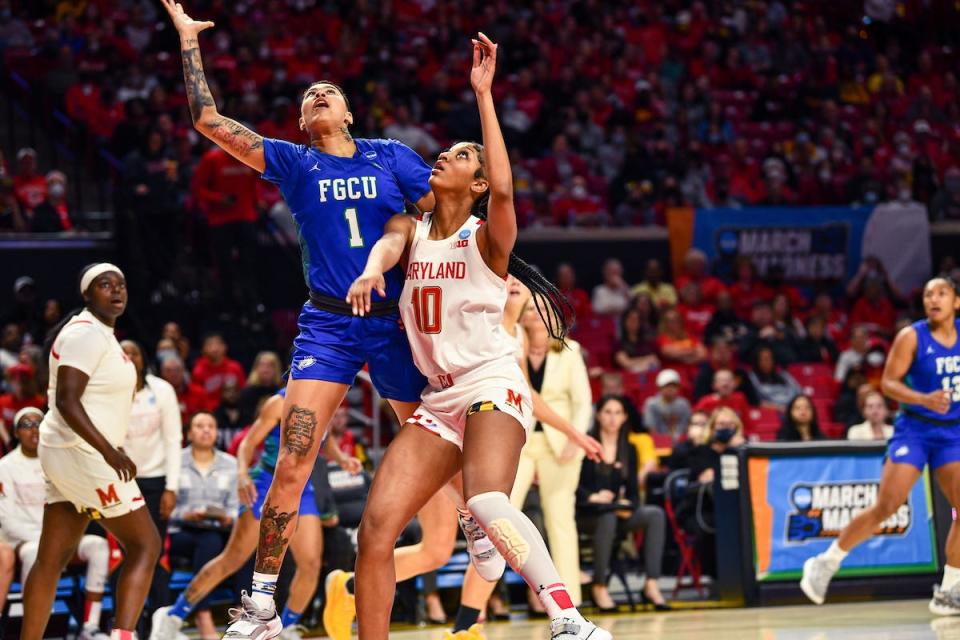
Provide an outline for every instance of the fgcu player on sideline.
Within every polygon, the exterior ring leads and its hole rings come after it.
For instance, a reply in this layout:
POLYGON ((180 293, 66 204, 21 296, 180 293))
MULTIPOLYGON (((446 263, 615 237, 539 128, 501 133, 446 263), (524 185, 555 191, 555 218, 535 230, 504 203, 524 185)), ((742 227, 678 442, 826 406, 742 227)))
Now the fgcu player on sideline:
MULTIPOLYGON (((815 603, 822 605, 831 579, 848 553, 857 545, 869 538, 908 498, 911 488, 920 477, 925 465, 929 465, 946 497, 956 510, 960 507, 960 338, 957 312, 960 307, 957 284, 946 277, 936 277, 925 284, 923 299, 926 318, 900 331, 893 344, 882 376, 882 389, 887 396, 901 403, 901 409, 896 418, 894 435, 890 440, 876 503, 852 520, 826 552, 806 560, 800 585, 804 593, 815 603)), ((946 543, 946 563, 942 583, 936 587, 929 608, 936 615, 960 615, 960 531, 953 522, 946 543)))
MULTIPOLYGON (((243 597, 241 613, 227 631, 229 637, 262 640, 278 635, 282 625, 272 598, 282 559, 296 526, 301 492, 309 477, 328 422, 365 362, 381 395, 387 398, 402 423, 412 414, 426 381, 413 364, 408 341, 400 328, 397 301, 403 284, 399 269, 386 274, 386 286, 381 299, 374 302, 368 317, 356 318, 343 300, 353 279, 361 273, 371 247, 381 237, 386 220, 404 210, 404 201, 414 202, 421 210, 432 210, 434 199, 428 184, 430 170, 410 148, 393 141, 352 139, 348 128, 353 118, 342 90, 328 82, 317 82, 308 87, 301 101, 300 127, 311 140, 308 146, 265 138, 218 112, 204 74, 197 36, 214 23, 190 19, 178 2, 162 0, 180 37, 185 86, 195 128, 236 158, 278 184, 298 226, 310 299, 302 310, 281 422, 281 445, 273 481, 263 507, 252 597, 243 597)), ((435 546, 452 546, 455 539, 455 511, 450 501, 440 495, 427 506, 442 511, 423 521, 425 539, 443 528, 447 542, 435 546)), ((337 610, 352 611, 352 595, 339 599, 337 610)), ((407 576, 412 576, 435 567, 422 567, 407 576)))
POLYGON ((406 216, 391 217, 384 235, 371 252, 365 272, 351 287, 348 299, 358 314, 369 313, 371 290, 385 291, 384 274, 397 265, 405 252, 409 255, 400 309, 417 366, 430 380, 417 411, 407 422, 419 428, 403 428, 391 444, 374 479, 360 528, 356 580, 359 636, 365 640, 386 640, 395 587, 390 561, 397 536, 419 508, 462 468, 465 505, 500 553, 539 596, 551 617, 552 638, 605 640, 612 636, 584 619, 575 608, 537 529, 509 500, 522 447, 531 424, 532 404, 529 386, 516 360, 515 346, 500 325, 507 294, 506 276, 509 270, 531 288, 555 336, 562 338, 566 325, 559 291, 512 254, 517 232, 509 158, 497 120, 492 94, 497 46, 481 33, 473 43, 472 85, 478 101, 484 144, 459 143, 440 155, 429 180, 437 199, 435 210, 418 221, 406 216), (489 194, 488 224, 477 213, 489 194))
POLYGON ((51 613, 61 573, 75 553, 91 518, 98 519, 105 529, 115 536, 126 552, 116 596, 116 612, 111 638, 115 640, 132 640, 160 551, 160 540, 136 481, 136 467, 120 448, 126 438, 136 384, 136 369, 114 336, 114 325, 127 306, 127 292, 124 276, 118 267, 104 262, 84 269, 79 283, 85 309, 67 319, 51 345, 49 358, 51 407, 40 426, 39 459, 48 484, 38 556, 24 587, 25 614, 20 637, 25 640, 40 640, 51 613))

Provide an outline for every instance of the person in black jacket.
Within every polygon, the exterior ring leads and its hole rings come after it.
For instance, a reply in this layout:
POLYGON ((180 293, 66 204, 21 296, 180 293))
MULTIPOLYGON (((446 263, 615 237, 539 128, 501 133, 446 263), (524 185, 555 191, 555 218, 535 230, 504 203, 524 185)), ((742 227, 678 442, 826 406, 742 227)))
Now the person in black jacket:
POLYGON ((791 400, 786 409, 780 429, 777 434, 776 440, 781 442, 821 440, 825 438, 820 430, 815 408, 810 397, 803 394, 799 394, 791 400))
POLYGON ((620 396, 606 396, 598 402, 596 423, 591 434, 603 444, 603 462, 597 463, 584 459, 577 493, 580 527, 593 530, 594 569, 592 590, 593 600, 602 611, 616 610, 616 606, 608 591, 609 564, 617 535, 644 528, 644 564, 647 575, 642 593, 644 600, 652 602, 657 610, 669 609, 656 584, 660 576, 666 528, 664 511, 659 507, 641 504, 638 486, 637 452, 627 439, 629 428, 624 428, 628 420, 627 401, 620 396))

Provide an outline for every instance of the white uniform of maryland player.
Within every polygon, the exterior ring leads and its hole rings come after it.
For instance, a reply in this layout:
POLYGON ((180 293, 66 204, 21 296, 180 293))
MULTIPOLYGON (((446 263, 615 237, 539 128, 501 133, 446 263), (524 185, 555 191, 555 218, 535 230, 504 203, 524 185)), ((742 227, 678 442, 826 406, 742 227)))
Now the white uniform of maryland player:
MULTIPOLYGON (((89 310, 84 310, 65 325, 53 343, 49 359, 49 398, 56 398, 59 366, 74 367, 90 377, 80 399, 81 404, 94 425, 114 447, 121 447, 126 437, 136 384, 136 368, 122 350, 111 327, 101 322, 89 310)), ((75 432, 52 403, 40 426, 40 442, 38 453, 47 482, 46 503, 69 502, 93 519, 119 517, 144 505, 144 500, 134 478, 124 482, 101 455, 75 432)))
POLYGON ((500 326, 508 291, 504 279, 492 271, 483 260, 476 243, 476 231, 484 222, 473 215, 449 238, 434 241, 428 238, 432 216, 425 213, 418 222, 409 253, 405 284, 400 300, 400 311, 416 365, 428 379, 428 385, 421 396, 421 405, 408 421, 432 432, 462 448, 467 416, 480 411, 503 411, 515 417, 528 432, 532 424, 532 408, 529 387, 517 361, 515 340, 500 326))

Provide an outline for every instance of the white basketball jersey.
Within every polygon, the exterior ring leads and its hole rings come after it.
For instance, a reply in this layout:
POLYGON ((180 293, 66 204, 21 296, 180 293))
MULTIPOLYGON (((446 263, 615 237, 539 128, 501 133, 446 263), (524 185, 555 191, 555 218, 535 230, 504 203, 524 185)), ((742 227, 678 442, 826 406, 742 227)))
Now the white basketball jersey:
POLYGON ((500 359, 512 360, 515 356, 515 343, 500 326, 507 295, 506 281, 492 271, 484 261, 477 246, 476 233, 484 222, 473 215, 451 236, 442 240, 429 240, 432 214, 424 214, 417 224, 415 236, 410 248, 404 286, 400 299, 400 313, 411 347, 414 362, 435 388, 451 386, 456 378, 500 359))

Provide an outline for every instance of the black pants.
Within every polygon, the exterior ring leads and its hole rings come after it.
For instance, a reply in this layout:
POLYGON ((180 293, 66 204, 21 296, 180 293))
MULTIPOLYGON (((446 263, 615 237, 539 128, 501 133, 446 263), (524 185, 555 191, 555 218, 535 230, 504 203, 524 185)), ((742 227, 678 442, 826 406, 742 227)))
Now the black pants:
POLYGON ((219 276, 222 293, 230 300, 233 311, 240 313, 251 313, 258 300, 255 256, 257 248, 257 232, 255 223, 238 221, 210 227, 210 232, 214 263, 219 276))
MULTIPOLYGON (((191 566, 191 570, 196 574, 208 562, 222 552, 226 545, 228 537, 228 532, 217 530, 193 528, 185 528, 172 534, 170 540, 170 556, 189 559, 191 566)), ((209 595, 194 606, 194 610, 202 610, 208 608, 209 595)))

